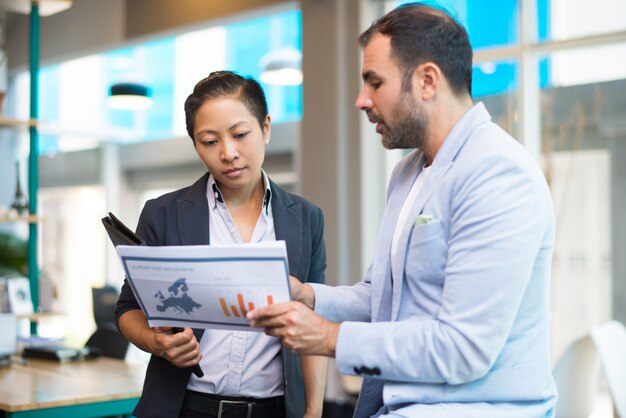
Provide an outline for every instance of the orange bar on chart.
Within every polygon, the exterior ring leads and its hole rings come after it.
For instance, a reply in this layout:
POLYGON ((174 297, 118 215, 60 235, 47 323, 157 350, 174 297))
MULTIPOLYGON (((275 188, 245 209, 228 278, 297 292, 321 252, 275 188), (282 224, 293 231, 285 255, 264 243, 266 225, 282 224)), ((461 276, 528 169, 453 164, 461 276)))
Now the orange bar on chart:
POLYGON ((238 303, 243 316, 245 317, 247 312, 245 305, 244 299, 242 294, 237 294, 238 303))
POLYGON ((250 302, 248 304, 250 312, 251 311, 255 309, 255 307, 254 303, 250 302))
POLYGON ((232 305, 231 304, 231 309, 234 316, 236 317, 240 317, 240 316, 237 310, 236 306, 232 305))
POLYGON ((272 305, 273 303, 273 297, 272 295, 268 295, 267 298, 268 305, 272 305))
POLYGON ((223 310, 225 316, 227 317, 231 317, 230 313, 228 312, 228 308, 226 302, 224 298, 220 298, 220 304, 223 310))

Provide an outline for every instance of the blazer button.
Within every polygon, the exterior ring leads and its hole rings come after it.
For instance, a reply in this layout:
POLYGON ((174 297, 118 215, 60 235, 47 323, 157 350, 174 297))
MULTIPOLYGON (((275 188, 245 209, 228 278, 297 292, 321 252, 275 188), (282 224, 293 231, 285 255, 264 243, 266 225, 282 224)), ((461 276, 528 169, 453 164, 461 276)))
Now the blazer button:
POLYGON ((358 367, 354 367, 353 369, 355 373, 360 375, 362 373, 362 369, 358 367))
POLYGON ((374 367, 374 369, 372 371, 373 374, 378 376, 379 374, 380 376, 381 372, 380 368, 376 367, 374 367))

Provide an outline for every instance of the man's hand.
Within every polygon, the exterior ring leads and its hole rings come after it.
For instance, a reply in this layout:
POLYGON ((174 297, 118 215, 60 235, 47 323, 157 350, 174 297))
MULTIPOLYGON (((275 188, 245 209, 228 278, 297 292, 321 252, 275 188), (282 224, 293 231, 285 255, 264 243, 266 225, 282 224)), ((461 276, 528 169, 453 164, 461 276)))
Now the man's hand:
POLYGON ((314 309, 315 303, 315 296, 312 287, 307 284, 300 282, 296 277, 289 275, 292 300, 298 301, 304 304, 311 309, 314 309))
POLYGON ((200 352, 200 346, 191 329, 186 327, 182 332, 176 333, 172 333, 172 327, 152 327, 153 336, 150 346, 150 350, 153 354, 164 358, 177 367, 182 368, 190 367, 198 364, 202 356, 200 352))
POLYGON ((288 349, 304 354, 334 357, 337 338, 339 330, 339 324, 328 321, 301 303, 293 301, 259 308, 249 312, 247 316, 252 327, 263 327, 267 335, 279 337, 288 349))

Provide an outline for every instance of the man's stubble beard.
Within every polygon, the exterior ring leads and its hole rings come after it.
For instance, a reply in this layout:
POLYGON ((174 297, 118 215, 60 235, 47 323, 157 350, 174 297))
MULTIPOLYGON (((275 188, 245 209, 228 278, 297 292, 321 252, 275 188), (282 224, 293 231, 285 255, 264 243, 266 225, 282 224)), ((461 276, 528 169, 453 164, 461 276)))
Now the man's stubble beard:
POLYGON ((422 148, 425 143, 429 121, 426 115, 413 98, 411 94, 406 92, 401 92, 401 99, 394 108, 392 112, 393 119, 385 122, 382 137, 382 144, 387 149, 403 149, 422 148))

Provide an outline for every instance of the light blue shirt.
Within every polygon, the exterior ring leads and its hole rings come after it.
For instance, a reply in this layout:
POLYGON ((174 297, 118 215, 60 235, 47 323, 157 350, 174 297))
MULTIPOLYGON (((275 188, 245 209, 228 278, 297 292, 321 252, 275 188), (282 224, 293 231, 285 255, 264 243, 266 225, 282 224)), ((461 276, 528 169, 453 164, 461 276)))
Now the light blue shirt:
MULTIPOLYGON (((203 356, 200 365, 204 372, 203 379, 192 375, 187 388, 195 391, 226 396, 263 398, 283 395, 284 389, 280 340, 260 332, 253 332, 218 330, 206 329, 200 342, 200 346, 203 356)), ((211 245, 243 243, 235 223, 224 201, 212 175, 207 181, 207 196, 209 209, 210 237, 211 245)), ((265 189, 263 206, 250 242, 276 241, 272 213, 270 183, 265 173, 262 172, 265 189)))

